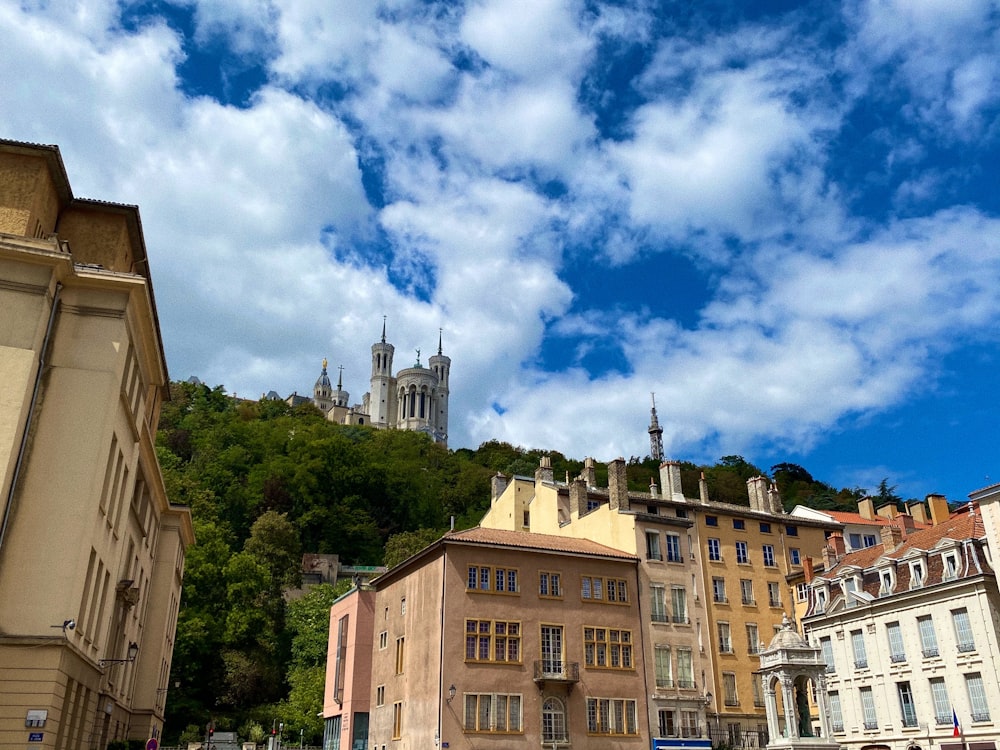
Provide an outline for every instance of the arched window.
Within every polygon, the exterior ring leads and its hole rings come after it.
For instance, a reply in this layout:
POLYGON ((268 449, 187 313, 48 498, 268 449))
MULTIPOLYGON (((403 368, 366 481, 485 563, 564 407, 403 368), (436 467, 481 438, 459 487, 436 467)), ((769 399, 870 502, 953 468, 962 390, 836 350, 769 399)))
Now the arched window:
POLYGON ((568 739, 566 733, 566 721, 564 704, 557 698, 548 696, 543 703, 542 710, 542 742, 564 742, 568 739))

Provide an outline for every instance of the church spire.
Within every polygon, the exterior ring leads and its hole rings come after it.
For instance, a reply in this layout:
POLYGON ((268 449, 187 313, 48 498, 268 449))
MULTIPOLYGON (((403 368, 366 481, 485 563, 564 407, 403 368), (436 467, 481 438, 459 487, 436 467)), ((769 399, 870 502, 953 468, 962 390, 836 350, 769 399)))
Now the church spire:
POLYGON ((655 461, 663 461, 663 448, 662 437, 663 431, 658 422, 657 414, 655 404, 655 393, 651 393, 652 404, 651 411, 651 421, 648 430, 650 438, 650 448, 651 456, 655 461))
POLYGON ((443 329, 439 328, 439 343, 438 350, 437 354, 440 356, 443 354, 442 349, 442 330, 443 329))
POLYGON ((383 315, 383 326, 381 339, 381 343, 386 343, 386 320, 387 316, 383 315))

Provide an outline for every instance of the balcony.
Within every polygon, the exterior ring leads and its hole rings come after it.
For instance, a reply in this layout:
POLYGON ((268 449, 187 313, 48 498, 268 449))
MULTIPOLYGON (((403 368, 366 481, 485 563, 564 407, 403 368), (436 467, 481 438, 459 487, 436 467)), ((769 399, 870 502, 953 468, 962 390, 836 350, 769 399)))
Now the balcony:
POLYGON ((546 684, 574 684, 580 681, 578 662, 567 662, 560 660, 538 660, 534 662, 534 670, 533 679, 540 687, 546 684))
POLYGON ((689 618, 684 614, 678 615, 676 614, 671 617, 671 621, 676 624, 690 624, 689 618))
POLYGON ((890 653, 890 659, 891 663, 901 663, 906 661, 905 654, 899 653, 890 653))
POLYGON ((957 646, 958 652, 965 653, 975 651, 975 644, 972 642, 960 642, 957 646))
POLYGON ((924 658, 933 658, 939 656, 939 649, 936 647, 922 649, 922 653, 924 658))
POLYGON ((669 622, 669 616, 664 612, 660 612, 654 611, 651 615, 651 621, 658 623, 664 623, 669 622))

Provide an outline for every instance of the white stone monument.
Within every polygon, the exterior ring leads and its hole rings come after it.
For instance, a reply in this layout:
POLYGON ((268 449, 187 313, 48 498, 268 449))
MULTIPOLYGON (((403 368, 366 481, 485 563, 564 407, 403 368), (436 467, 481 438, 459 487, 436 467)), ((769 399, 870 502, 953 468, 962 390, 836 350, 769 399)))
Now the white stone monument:
POLYGON ((774 637, 768 647, 760 652, 760 675, 763 687, 769 734, 768 750, 835 750, 840 747, 832 735, 825 671, 826 665, 819 647, 810 646, 796 630, 786 615, 783 619, 781 629, 774 637), (810 691, 814 687, 820 727, 813 727, 810 709, 810 691))

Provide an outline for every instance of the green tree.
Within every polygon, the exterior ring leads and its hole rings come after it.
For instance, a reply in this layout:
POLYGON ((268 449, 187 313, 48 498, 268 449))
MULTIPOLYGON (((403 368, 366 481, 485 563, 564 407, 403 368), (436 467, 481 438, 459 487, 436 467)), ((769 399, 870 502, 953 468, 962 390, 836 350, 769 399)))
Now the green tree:
POLYGON ((382 564, 390 568, 395 566, 402 562, 425 547, 431 544, 441 537, 442 533, 434 529, 421 529, 411 532, 402 532, 389 537, 385 546, 385 555, 382 564))

